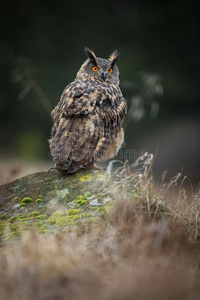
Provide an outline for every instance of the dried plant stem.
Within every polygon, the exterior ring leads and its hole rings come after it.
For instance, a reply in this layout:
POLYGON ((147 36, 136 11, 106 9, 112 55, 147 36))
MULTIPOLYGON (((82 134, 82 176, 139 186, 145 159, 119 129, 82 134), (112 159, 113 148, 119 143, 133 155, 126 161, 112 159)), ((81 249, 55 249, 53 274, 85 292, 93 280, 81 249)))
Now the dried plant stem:
POLYGON ((24 75, 26 78, 29 84, 32 88, 36 95, 39 99, 45 110, 50 118, 51 120, 51 112, 52 108, 48 98, 41 87, 38 83, 36 79, 33 76, 29 70, 27 68, 23 70, 24 75))

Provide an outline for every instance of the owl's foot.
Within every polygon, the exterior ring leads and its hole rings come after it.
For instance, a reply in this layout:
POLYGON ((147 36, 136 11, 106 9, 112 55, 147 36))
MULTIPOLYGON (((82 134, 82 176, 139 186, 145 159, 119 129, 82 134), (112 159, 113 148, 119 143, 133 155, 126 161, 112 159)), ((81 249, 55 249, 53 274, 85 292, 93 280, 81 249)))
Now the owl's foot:
POLYGON ((55 168, 56 167, 52 167, 46 172, 49 173, 53 170, 54 172, 55 168))
POLYGON ((56 165, 55 167, 51 167, 47 172, 47 173, 54 172, 60 174, 65 174, 66 173, 65 170, 61 170, 56 168, 56 165))
POLYGON ((68 168, 67 168, 62 164, 55 164, 54 169, 55 172, 59 174, 63 174, 64 175, 68 173, 68 168))

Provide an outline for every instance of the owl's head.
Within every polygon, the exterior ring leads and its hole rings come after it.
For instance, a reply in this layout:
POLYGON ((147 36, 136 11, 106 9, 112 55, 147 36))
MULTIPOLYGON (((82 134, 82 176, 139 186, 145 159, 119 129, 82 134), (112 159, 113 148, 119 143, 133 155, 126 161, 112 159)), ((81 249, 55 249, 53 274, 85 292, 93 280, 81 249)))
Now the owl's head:
POLYGON ((85 52, 88 57, 88 58, 83 64, 77 74, 76 78, 85 77, 92 77, 96 79, 96 80, 105 81, 109 81, 116 85, 119 85, 119 72, 116 63, 120 57, 120 53, 116 50, 110 55, 109 59, 98 58, 93 51, 86 47, 84 48, 85 52))

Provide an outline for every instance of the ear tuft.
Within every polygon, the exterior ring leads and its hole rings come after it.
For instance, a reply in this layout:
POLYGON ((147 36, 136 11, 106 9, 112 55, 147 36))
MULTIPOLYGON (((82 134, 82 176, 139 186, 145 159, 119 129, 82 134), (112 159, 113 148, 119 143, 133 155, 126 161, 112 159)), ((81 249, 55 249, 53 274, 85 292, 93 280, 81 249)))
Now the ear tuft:
POLYGON ((88 48, 86 47, 85 46, 84 50, 89 59, 96 65, 97 64, 96 60, 96 56, 94 52, 88 48))
POLYGON ((116 50, 112 53, 111 54, 109 58, 109 59, 111 63, 111 66, 112 68, 119 59, 121 54, 116 50))

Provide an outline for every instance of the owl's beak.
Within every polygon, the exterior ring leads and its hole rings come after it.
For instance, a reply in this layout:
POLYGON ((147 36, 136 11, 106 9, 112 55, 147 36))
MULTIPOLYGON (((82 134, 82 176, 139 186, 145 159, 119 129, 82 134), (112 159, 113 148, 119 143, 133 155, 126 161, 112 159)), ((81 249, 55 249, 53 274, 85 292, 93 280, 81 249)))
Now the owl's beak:
POLYGON ((103 72, 102 71, 101 78, 105 81, 107 76, 107 72, 103 72))

